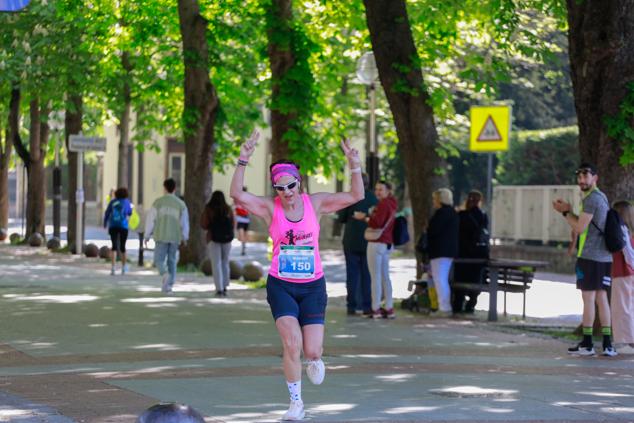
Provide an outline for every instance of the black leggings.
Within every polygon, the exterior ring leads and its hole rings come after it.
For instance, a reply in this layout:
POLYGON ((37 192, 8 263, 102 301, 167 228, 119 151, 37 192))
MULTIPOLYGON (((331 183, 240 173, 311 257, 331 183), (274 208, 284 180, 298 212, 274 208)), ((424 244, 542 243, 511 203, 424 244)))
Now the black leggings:
POLYGON ((109 229, 109 233, 111 238, 112 244, 112 251, 118 251, 121 253, 126 253, 126 243, 128 235, 128 229, 122 228, 117 228, 113 227, 109 229))

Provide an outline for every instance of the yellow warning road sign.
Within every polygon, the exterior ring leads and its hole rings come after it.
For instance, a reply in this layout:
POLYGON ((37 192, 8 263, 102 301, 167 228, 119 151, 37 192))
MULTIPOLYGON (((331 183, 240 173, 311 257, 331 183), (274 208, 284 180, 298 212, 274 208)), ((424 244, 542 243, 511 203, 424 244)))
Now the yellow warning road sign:
POLYGON ((511 106, 505 105, 499 106, 473 106, 470 110, 470 143, 469 147, 470 151, 479 152, 489 152, 504 151, 508 150, 509 137, 511 125, 511 106))

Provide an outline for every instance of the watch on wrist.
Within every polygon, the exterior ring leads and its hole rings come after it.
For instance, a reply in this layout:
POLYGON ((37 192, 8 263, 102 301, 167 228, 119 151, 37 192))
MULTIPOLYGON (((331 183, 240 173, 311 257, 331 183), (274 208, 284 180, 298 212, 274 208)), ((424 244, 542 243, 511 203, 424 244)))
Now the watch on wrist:
POLYGON ((563 211, 562 214, 564 217, 568 217, 567 216, 569 213, 569 211, 565 210, 567 211, 563 211))

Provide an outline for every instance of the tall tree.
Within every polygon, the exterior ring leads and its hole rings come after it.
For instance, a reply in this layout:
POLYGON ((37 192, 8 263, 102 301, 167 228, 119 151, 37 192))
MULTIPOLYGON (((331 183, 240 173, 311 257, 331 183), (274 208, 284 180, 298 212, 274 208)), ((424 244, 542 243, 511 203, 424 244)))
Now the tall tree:
POLYGON ((29 147, 24 146, 19 136, 13 138, 15 150, 26 166, 28 179, 27 192, 26 217, 26 230, 25 237, 27 238, 34 233, 38 233, 45 237, 45 213, 46 177, 44 169, 44 163, 46 155, 46 147, 48 140, 48 124, 40 118, 48 115, 48 106, 43 106, 40 109, 40 100, 35 96, 30 102, 29 108, 30 112, 29 147))
POLYGON ((414 217, 414 226, 417 238, 427 225, 430 209, 431 194, 445 179, 437 173, 444 163, 437 152, 439 145, 433 110, 429 103, 429 96, 425 88, 418 54, 412 35, 405 0, 364 0, 368 28, 381 83, 390 106, 404 162, 407 184, 411 187, 409 191, 414 217))
POLYGON ((8 228, 9 208, 8 185, 8 172, 12 150, 13 140, 18 134, 19 124, 20 98, 20 91, 18 87, 12 87, 10 95, 9 108, 4 144, 0 156, 0 228, 8 228))
POLYGON ((214 141, 214 130, 219 104, 219 100, 214 86, 210 80, 207 35, 207 20, 201 15, 198 0, 178 0, 178 9, 183 47, 183 58, 185 69, 184 92, 183 131, 185 146, 185 200, 189 209, 190 227, 189 243, 181 256, 182 262, 199 264, 205 256, 205 236, 198 223, 207 200, 211 194, 212 173, 211 169, 214 141))
POLYGON ((290 129, 291 122, 297 117, 297 110, 288 110, 282 106, 286 95, 291 94, 283 91, 285 79, 295 63, 295 59, 290 43, 292 35, 292 0, 271 0, 268 13, 268 52, 272 79, 271 106, 271 129, 272 133, 271 146, 272 162, 288 157, 288 143, 284 141, 284 136, 290 129))
MULTIPOLYGON (((293 17, 293 0, 264 0, 268 44, 267 49, 271 74, 271 96, 270 101, 272 137, 271 142, 271 152, 273 161, 285 158, 296 160, 313 156, 320 157, 319 150, 322 143, 311 130, 317 94, 314 77, 309 61, 317 46, 309 39, 301 23, 293 17)), ((312 170, 317 167, 317 163, 312 162, 306 170, 312 170)))
POLYGON ((117 186, 131 188, 131 181, 128 180, 130 162, 129 151, 129 145, 132 101, 131 94, 131 85, 130 81, 131 77, 132 66, 130 62, 130 51, 123 51, 121 55, 121 65, 123 69, 121 93, 120 92, 122 107, 119 117, 119 130, 120 138, 118 152, 117 186))
MULTIPOLYGON (((67 214, 67 242, 69 246, 74 242, 78 230, 77 225, 77 205, 75 193, 78 187, 78 175, 76 170, 79 160, 79 154, 69 150, 69 140, 71 135, 76 135, 82 132, 84 108, 83 103, 83 96, 81 90, 74 84, 68 85, 68 100, 66 104, 64 128, 65 126, 65 144, 68 157, 68 164, 69 176, 67 190, 68 205, 67 214)), ((82 250, 75 248, 75 252, 79 252, 82 250)), ((82 213, 83 218, 85 219, 86 213, 82 213)), ((82 228, 86 227, 82 222, 82 228)))
POLYGON ((634 61, 634 2, 627 0, 613 0, 608 2, 567 0, 569 35, 569 54, 579 130, 579 146, 582 160, 596 162, 600 175, 600 185, 611 200, 630 199, 634 197, 634 61))
MULTIPOLYGON (((8 116, 4 128, 4 134, 0 133, 0 229, 8 229, 9 209, 8 178, 8 174, 12 152, 12 134, 10 128, 10 122, 8 116)), ((9 110, 12 106, 17 108, 19 105, 9 104, 9 110)), ((3 126, 0 123, 0 131, 3 126)), ((17 111, 13 111, 13 113, 17 113, 17 111)))

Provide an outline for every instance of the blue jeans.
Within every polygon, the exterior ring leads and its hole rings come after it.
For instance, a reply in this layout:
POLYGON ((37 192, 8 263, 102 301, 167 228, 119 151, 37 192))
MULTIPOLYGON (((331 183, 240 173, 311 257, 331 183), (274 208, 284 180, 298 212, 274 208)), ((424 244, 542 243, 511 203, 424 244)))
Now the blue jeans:
POLYGON ((371 311, 371 280, 367 262, 367 256, 365 252, 361 253, 345 252, 344 251, 346 266, 347 310, 353 311, 361 307, 364 312, 371 311))
POLYGON ((166 269, 169 274, 168 286, 171 290, 175 280, 177 259, 176 258, 179 244, 175 242, 157 242, 155 248, 154 257, 154 261, 159 271, 160 275, 165 275, 166 269), (166 260, 167 262, 167 270, 166 267, 166 260))

